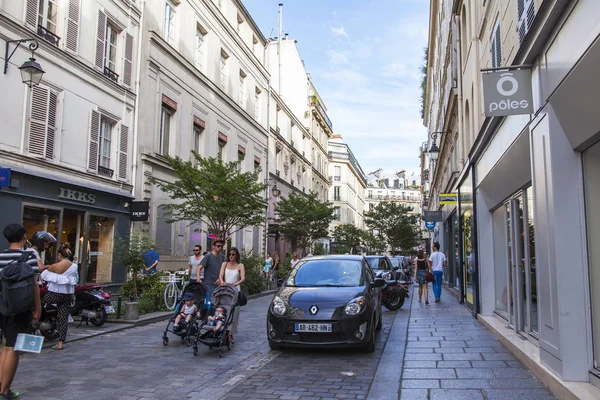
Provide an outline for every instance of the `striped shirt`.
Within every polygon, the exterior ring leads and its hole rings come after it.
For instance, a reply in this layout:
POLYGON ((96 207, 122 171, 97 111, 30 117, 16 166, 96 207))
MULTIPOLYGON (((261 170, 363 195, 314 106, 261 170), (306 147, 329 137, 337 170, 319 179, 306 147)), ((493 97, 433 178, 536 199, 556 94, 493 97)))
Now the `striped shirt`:
POLYGON ((24 252, 30 253, 25 262, 32 267, 34 274, 38 274, 39 272, 38 264, 36 256, 33 252, 29 251, 17 250, 8 249, 0 253, 0 272, 6 266, 12 263, 17 262, 24 252))

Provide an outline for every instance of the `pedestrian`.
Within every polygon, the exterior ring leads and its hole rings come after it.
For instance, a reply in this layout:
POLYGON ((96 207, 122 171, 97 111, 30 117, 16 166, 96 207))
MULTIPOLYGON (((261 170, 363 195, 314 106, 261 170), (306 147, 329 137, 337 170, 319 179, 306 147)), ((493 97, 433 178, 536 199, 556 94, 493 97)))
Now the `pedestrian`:
POLYGON ((278 253, 276 252, 274 252, 273 257, 273 265, 270 272, 271 274, 271 279, 272 281, 276 281, 277 279, 277 275, 280 262, 278 253))
POLYGON ((57 242, 56 238, 50 233, 45 231, 37 231, 32 237, 30 241, 26 247, 26 249, 34 253, 38 261, 38 267, 41 273, 45 268, 40 253, 41 253, 48 249, 50 245, 57 242))
POLYGON ((42 279, 47 282, 48 292, 43 296, 42 301, 45 305, 55 304, 57 308, 57 322, 59 334, 59 342, 51 349, 63 351, 68 329, 68 317, 74 298, 75 288, 78 282, 78 268, 77 264, 73 262, 73 255, 69 243, 65 243, 59 248, 58 255, 58 263, 48 266, 41 274, 42 279))
POLYGON ((442 284, 443 274, 443 268, 446 264, 446 258, 445 254, 439 251, 440 249, 439 243, 434 243, 432 247, 434 252, 430 256, 431 268, 433 271, 434 277, 435 279, 432 284, 434 296, 435 296, 435 303, 439 303, 441 299, 442 284))
POLYGON ((10 389, 17 370, 19 358, 19 353, 14 350, 18 333, 26 334, 30 332, 32 321, 37 322, 40 316, 41 306, 37 276, 39 272, 37 259, 33 252, 27 252, 23 250, 27 242, 26 229, 22 224, 8 224, 2 232, 9 244, 9 248, 0 254, 0 273, 6 266, 23 260, 32 269, 33 295, 33 314, 30 310, 14 315, 0 315, 0 328, 2 332, 2 349, 0 353, 0 400, 19 398, 19 393, 10 389))
POLYGON ((207 295, 209 299, 217 285, 221 285, 221 281, 219 277, 221 267, 224 261, 224 257, 222 253, 224 242, 222 239, 217 239, 212 243, 211 252, 205 255, 200 262, 199 268, 202 267, 204 274, 203 282, 206 284, 207 295))
POLYGON ((423 290, 425 294, 425 304, 429 305, 428 298, 428 283, 425 278, 428 271, 431 272, 431 265, 428 259, 425 258, 423 251, 418 251, 417 256, 414 262, 415 268, 415 279, 419 285, 418 292, 419 299, 418 300, 420 303, 422 300, 423 290))
POLYGON ((160 260, 159 254, 156 250, 156 246, 152 245, 149 250, 143 253, 144 263, 145 263, 144 268, 142 271, 142 276, 147 274, 152 275, 156 273, 158 264, 160 260))
POLYGON ((202 247, 199 245, 195 245, 193 251, 194 254, 190 257, 188 265, 188 269, 190 278, 190 283, 201 282, 204 277, 204 271, 202 266, 199 265, 203 257, 201 254, 202 247))
POLYGON ((298 253, 294 251, 292 260, 290 262, 290 266, 292 270, 295 266, 300 260, 298 257, 298 253))
MULTIPOLYGON (((233 247, 228 252, 227 261, 222 264, 219 277, 221 282, 232 285, 236 289, 238 293, 241 291, 240 286, 245 280, 245 269, 244 264, 240 263, 241 259, 240 254, 237 248, 233 247)), ((237 333, 239 322, 239 307, 235 307, 234 310, 232 325, 230 331, 229 338, 231 343, 233 343, 233 335, 237 333)))
POLYGON ((269 279, 269 274, 272 268, 273 264, 273 260, 270 253, 268 251, 267 253, 263 269, 263 271, 267 280, 269 279))

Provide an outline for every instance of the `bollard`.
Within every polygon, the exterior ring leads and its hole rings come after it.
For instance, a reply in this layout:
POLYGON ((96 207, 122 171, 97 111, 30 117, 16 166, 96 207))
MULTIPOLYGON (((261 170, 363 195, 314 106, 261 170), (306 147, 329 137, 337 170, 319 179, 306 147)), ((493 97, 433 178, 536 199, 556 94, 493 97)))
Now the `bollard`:
POLYGON ((121 313, 122 297, 120 296, 118 297, 117 308, 116 319, 120 319, 121 315, 121 313))

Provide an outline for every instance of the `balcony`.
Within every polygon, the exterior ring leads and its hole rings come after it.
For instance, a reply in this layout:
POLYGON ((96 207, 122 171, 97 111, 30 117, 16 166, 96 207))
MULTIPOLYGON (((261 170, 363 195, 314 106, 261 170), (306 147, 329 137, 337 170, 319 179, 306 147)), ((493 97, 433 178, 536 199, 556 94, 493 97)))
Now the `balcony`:
POLYGON ((280 170, 277 169, 276 172, 276 176, 279 177, 280 177, 280 170))
POLYGON ((116 83, 118 83, 118 81, 119 75, 113 71, 108 68, 109 67, 104 67, 104 75, 116 83))
POLYGON ((37 30, 37 34, 45 40, 50 43, 57 47, 59 46, 60 37, 59 37, 49 30, 40 25, 38 25, 37 30))
POLYGON ((339 176, 334 176, 334 181, 341 181, 341 177, 339 176))
POLYGON ((98 174, 109 178, 113 178, 114 172, 114 170, 105 167, 99 166, 98 167, 98 174))

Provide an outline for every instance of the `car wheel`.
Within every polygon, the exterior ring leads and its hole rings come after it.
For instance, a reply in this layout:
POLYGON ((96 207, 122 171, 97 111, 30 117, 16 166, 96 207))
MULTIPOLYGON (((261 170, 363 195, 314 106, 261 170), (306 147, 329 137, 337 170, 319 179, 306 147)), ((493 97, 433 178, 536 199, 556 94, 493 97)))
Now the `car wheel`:
POLYGON ((271 350, 281 350, 282 348, 282 347, 270 341, 269 342, 269 346, 271 350))
POLYGON ((375 333, 376 332, 375 325, 374 321, 373 321, 370 328, 370 335, 369 340, 364 348, 365 352, 370 353, 374 352, 375 348, 375 344, 376 340, 375 333))

